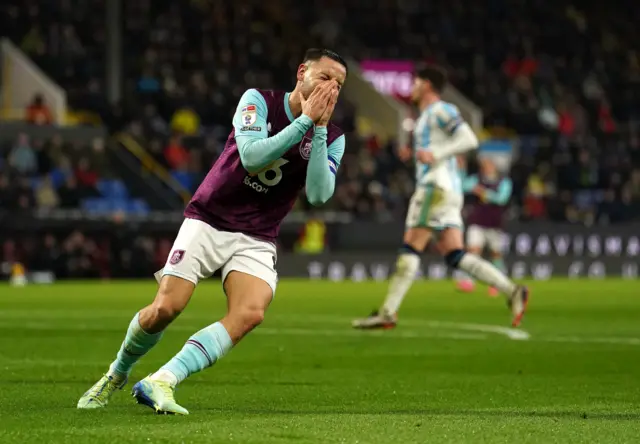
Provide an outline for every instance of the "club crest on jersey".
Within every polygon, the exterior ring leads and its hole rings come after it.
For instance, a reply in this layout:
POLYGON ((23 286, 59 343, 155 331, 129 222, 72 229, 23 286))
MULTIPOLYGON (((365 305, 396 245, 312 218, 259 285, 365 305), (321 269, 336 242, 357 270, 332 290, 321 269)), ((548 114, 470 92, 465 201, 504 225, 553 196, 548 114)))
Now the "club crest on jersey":
POLYGON ((243 107, 241 111, 243 125, 247 126, 251 126, 256 122, 257 118, 257 107, 254 105, 248 105, 243 107))
POLYGON ((299 147, 299 151, 302 158, 306 160, 309 160, 311 152, 312 146, 312 142, 305 138, 300 144, 299 147))
POLYGON ((172 265, 176 265, 182 261, 184 257, 185 253, 185 250, 179 249, 178 250, 174 250, 172 254, 171 255, 169 262, 172 265))

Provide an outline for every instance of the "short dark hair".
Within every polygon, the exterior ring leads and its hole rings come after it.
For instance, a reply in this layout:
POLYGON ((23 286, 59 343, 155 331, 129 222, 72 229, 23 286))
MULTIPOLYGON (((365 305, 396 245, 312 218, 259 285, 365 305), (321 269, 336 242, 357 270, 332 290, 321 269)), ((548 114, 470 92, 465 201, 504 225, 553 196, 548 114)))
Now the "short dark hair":
POLYGON ((304 56, 303 63, 310 61, 317 61, 324 57, 329 58, 341 64, 345 69, 348 74, 348 67, 345 59, 334 51, 327 49, 311 48, 306 51, 304 56))
POLYGON ((419 67, 416 71, 416 76, 421 79, 429 81, 433 87, 436 92, 441 93, 447 85, 448 81, 447 74, 445 69, 439 66, 435 65, 427 65, 419 67))

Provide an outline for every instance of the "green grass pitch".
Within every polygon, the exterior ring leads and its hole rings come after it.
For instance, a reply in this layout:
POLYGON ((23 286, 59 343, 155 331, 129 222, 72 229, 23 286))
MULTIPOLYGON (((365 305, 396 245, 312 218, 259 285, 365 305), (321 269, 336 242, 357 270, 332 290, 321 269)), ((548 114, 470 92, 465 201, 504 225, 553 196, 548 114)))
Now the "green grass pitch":
POLYGON ((154 282, 75 283, 19 288, 0 286, 0 443, 258 443, 381 443, 628 443, 640 441, 640 287, 636 281, 558 281, 532 283, 533 297, 522 327, 531 337, 527 340, 514 340, 508 327, 510 316, 502 300, 489 298, 482 287, 474 294, 456 294, 449 282, 420 282, 414 286, 402 310, 399 328, 391 332, 360 332, 350 329, 350 319, 366 314, 381 301, 386 283, 338 283, 283 280, 264 324, 219 363, 184 382, 177 391, 177 400, 192 412, 188 417, 160 416, 132 401, 129 387, 168 360, 192 333, 218 319, 226 305, 218 281, 201 285, 183 315, 167 331, 162 341, 135 367, 130 384, 102 411, 78 411, 75 407, 79 396, 102 375, 115 355, 133 313, 154 297, 154 282))

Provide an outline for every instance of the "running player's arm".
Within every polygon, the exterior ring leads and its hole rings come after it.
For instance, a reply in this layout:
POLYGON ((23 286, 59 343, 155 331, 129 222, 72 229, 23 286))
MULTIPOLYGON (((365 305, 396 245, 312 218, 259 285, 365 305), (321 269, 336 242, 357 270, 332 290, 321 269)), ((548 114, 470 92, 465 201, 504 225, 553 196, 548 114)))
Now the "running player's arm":
POLYGON ((457 108, 450 104, 441 104, 434 109, 434 113, 439 127, 450 137, 447 143, 437 150, 433 150, 433 155, 436 162, 460 154, 470 151, 478 148, 478 140, 475 134, 469 125, 464 121, 457 108))
POLYGON ((512 194, 512 183, 511 179, 507 178, 503 178, 501 181, 497 190, 486 190, 483 195, 483 200, 488 203, 491 203, 499 205, 505 205, 509 200, 512 194))
POLYGON ((306 185, 306 193, 309 203, 315 206, 321 205, 325 203, 330 199, 334 192, 335 186, 336 174, 345 150, 345 137, 342 135, 336 139, 327 147, 327 137, 328 131, 326 127, 316 127, 312 141, 312 148, 307 168, 306 185))
POLYGON ((264 98, 256 89, 249 89, 243 95, 240 100, 233 119, 238 152, 243 166, 250 173, 257 173, 285 154, 291 146, 300 142, 309 129, 313 127, 314 123, 311 118, 303 114, 297 118, 289 125, 276 135, 272 137, 268 136, 267 120, 268 108, 264 98))
POLYGON ((474 174, 466 177, 463 179, 462 186, 464 193, 468 193, 472 192, 475 187, 479 184, 478 176, 474 174))

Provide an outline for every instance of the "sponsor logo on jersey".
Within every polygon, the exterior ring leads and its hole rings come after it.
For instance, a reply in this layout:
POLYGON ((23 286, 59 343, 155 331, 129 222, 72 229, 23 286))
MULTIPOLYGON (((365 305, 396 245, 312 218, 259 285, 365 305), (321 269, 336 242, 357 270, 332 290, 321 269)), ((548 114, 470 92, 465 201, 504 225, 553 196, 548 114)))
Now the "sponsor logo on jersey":
POLYGON ((250 127, 256 122, 257 118, 257 107, 254 105, 248 105, 243 107, 241 111, 243 125, 250 127))
POLYGON ((239 130, 244 131, 254 131, 258 132, 262 131, 262 127, 252 126, 244 126, 239 130))

